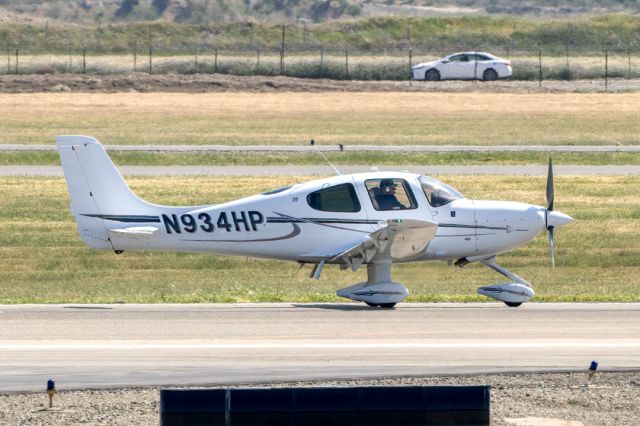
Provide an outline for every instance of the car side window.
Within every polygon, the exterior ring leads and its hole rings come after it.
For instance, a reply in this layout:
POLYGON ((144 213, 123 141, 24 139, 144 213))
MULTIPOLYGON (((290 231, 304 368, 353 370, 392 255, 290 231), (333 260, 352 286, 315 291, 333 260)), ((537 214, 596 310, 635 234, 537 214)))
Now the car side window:
POLYGON ((310 207, 316 210, 331 212, 358 212, 362 209, 355 190, 352 184, 347 183, 321 189, 307 195, 307 202, 310 207))
POLYGON ((409 186, 403 179, 389 178, 373 179, 365 181, 365 186, 370 197, 373 207, 378 211, 401 210, 413 209, 417 208, 417 204, 409 186))
POLYGON ((492 60, 488 57, 484 55, 478 54, 476 54, 476 60, 479 61, 489 61, 492 60))
POLYGON ((468 61, 467 56, 468 55, 464 55, 460 54, 461 55, 455 55, 449 58, 449 61, 452 62, 464 62, 468 61))

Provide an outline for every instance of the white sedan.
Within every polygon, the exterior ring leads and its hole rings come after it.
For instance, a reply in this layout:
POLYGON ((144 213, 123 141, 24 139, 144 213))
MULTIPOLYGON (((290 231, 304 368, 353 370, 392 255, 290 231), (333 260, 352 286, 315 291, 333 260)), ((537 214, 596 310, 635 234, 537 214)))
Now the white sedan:
POLYGON ((487 81, 492 81, 501 78, 506 78, 512 76, 512 68, 509 60, 502 59, 488 53, 482 52, 463 52, 450 55, 435 61, 418 64, 412 68, 412 73, 413 79, 418 80, 436 81, 444 79, 479 79, 487 81))

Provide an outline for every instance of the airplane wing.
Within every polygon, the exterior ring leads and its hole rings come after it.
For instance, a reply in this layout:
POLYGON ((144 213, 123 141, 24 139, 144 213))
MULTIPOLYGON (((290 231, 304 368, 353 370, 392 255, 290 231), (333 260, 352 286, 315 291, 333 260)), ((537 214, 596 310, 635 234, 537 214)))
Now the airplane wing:
POLYGON ((364 263, 375 262, 376 257, 389 255, 394 260, 409 258, 419 255, 426 247, 436 233, 437 223, 426 220, 395 220, 388 220, 386 226, 364 237, 362 241, 355 242, 345 245, 336 247, 320 252, 309 253, 303 257, 308 258, 313 258, 331 263, 342 263, 345 269, 350 266, 354 272, 364 263))

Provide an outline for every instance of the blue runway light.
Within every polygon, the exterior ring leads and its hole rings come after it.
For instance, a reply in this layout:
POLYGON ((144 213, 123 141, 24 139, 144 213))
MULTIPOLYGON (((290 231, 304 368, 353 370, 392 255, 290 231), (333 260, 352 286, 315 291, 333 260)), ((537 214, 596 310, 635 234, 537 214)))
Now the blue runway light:
POLYGON ((598 362, 594 360, 594 361, 591 362, 589 369, 591 371, 596 371, 598 367, 598 362))
POLYGON ((55 381, 53 379, 49 379, 47 382, 47 391, 55 391, 55 381))

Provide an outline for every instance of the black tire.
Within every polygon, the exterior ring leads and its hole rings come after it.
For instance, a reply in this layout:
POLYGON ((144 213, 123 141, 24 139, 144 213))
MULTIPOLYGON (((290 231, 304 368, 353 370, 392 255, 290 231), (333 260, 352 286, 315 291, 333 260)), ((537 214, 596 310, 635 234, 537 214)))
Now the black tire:
POLYGON ((376 304, 369 302, 365 302, 368 306, 373 307, 377 307, 380 305, 376 304))
POLYGON ((523 304, 521 303, 523 302, 503 302, 509 307, 514 307, 512 308, 518 307, 523 304))
POLYGON ((496 71, 493 69, 488 69, 484 71, 483 76, 483 80, 486 81, 494 81, 498 79, 498 75, 496 71))
POLYGON ((396 304, 397 303, 384 303, 379 305, 380 307, 385 309, 389 309, 393 308, 396 304))
POLYGON ((439 81, 441 77, 439 71, 436 69, 429 69, 425 74, 425 80, 428 81, 439 81))

